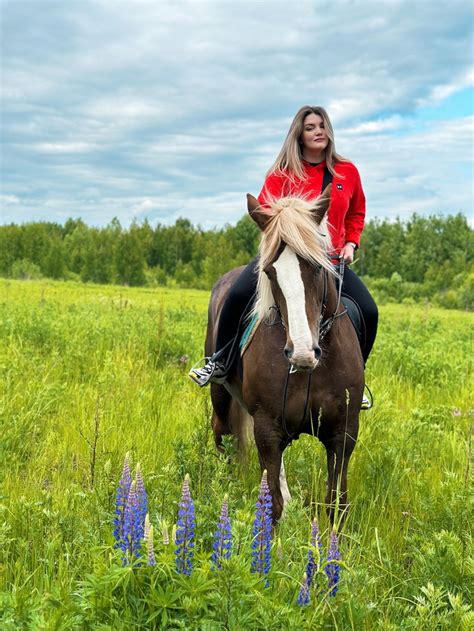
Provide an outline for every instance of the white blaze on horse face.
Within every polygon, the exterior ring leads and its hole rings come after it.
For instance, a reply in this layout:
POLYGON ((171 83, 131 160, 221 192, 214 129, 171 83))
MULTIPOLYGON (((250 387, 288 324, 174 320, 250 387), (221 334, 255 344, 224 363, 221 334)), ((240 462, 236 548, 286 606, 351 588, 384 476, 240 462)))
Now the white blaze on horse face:
POLYGON ((293 250, 286 246, 283 251, 273 265, 276 271, 277 281, 285 299, 288 313, 287 332, 293 344, 293 354, 290 361, 296 366, 301 365, 307 368, 314 368, 317 363, 313 348, 313 340, 307 317, 305 303, 305 290, 297 257, 293 250))

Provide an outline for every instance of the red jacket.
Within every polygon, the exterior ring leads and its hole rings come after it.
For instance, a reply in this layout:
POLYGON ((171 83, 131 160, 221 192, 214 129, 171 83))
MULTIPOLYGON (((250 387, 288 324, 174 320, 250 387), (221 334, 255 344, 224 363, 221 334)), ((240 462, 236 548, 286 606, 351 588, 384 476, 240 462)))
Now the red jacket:
MULTIPOLYGON (((339 252, 348 241, 352 242, 359 246, 361 233, 363 229, 366 209, 365 204, 365 198, 358 170, 351 162, 339 162, 334 163, 334 169, 338 175, 334 176, 332 184, 331 201, 328 213, 329 230, 335 252, 339 252)), ((315 166, 303 161, 307 176, 306 180, 293 180, 284 174, 278 174, 274 173, 267 176, 258 198, 259 204, 266 205, 270 198, 278 199, 287 196, 306 196, 315 197, 320 194, 323 180, 325 165, 324 161, 315 166)))

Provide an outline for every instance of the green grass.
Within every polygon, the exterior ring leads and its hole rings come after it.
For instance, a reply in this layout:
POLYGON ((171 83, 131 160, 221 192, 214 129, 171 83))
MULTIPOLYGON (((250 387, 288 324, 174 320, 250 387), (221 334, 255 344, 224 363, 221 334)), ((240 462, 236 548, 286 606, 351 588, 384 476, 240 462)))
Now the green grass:
MULTIPOLYGON (((303 610, 294 605, 305 566, 310 519, 324 498, 325 452, 317 441, 305 435, 286 451, 287 477, 294 499, 277 531, 283 558, 275 557, 270 589, 265 589, 248 572, 248 553, 259 472, 254 453, 248 471, 242 472, 230 458, 216 456, 209 426, 209 392, 197 389, 186 376, 190 363, 201 358, 209 293, 199 291, 135 289, 43 281, 21 282, 0 280, 1 458, 1 572, 0 629, 226 629, 471 629, 474 623, 468 604, 472 592, 471 505, 469 491, 472 408, 472 314, 414 306, 382 306, 379 336, 366 374, 377 404, 371 412, 362 414, 360 437, 348 471, 351 509, 342 537, 343 567, 340 592, 335 599, 314 596, 311 605, 303 610), (197 571, 186 581, 174 574, 172 550, 157 539, 157 568, 122 568, 112 546, 111 524, 115 490, 126 451, 141 465, 149 493, 150 517, 159 536, 161 520, 174 524, 181 481, 189 471, 198 521, 197 571), (228 492, 238 554, 222 574, 214 576, 209 564, 211 538, 224 492, 228 492)), ((328 525, 322 510, 320 520, 326 542, 328 525)))

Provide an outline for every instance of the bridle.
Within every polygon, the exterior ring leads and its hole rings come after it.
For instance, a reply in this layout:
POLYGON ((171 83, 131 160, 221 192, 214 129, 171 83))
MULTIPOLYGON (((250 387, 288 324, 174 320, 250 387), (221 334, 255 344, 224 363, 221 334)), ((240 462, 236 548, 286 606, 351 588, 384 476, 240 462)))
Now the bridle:
MULTIPOLYGON (((320 318, 318 344, 330 331, 336 319, 346 314, 348 310, 345 308, 338 313, 341 302, 342 287, 345 263, 343 258, 341 257, 338 264, 338 294, 336 307, 333 313, 329 316, 323 319, 327 309, 328 293, 328 279, 329 271, 321 266, 318 267, 318 272, 322 269, 324 274, 323 279, 324 284, 320 318)), ((282 424, 288 438, 287 444, 291 443, 295 436, 299 435, 300 431, 306 420, 308 412, 313 371, 309 373, 308 378, 304 410, 303 415, 298 427, 297 431, 292 433, 288 432, 286 421, 286 413, 287 399, 289 379, 290 375, 296 373, 297 369, 290 365, 286 377, 283 397, 282 412, 282 424)), ((279 309, 275 307, 280 316, 280 321, 283 327, 286 328, 279 309)))

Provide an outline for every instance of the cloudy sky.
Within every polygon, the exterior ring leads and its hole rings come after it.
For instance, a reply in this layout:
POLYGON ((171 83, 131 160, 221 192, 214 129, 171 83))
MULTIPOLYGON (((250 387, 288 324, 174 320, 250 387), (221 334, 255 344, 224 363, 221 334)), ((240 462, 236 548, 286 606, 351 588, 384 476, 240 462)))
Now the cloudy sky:
POLYGON ((294 113, 302 104, 325 105, 335 127, 337 151, 357 164, 366 193, 369 217, 406 218, 413 213, 472 213, 473 185, 473 4, 469 0, 351 1, 336 0, 258 1, 20 0, 1 0, 1 124, 2 128, 0 222, 41 220, 64 222, 68 217, 81 217, 91 225, 106 225, 115 215, 126 226, 134 219, 168 224, 183 216, 207 228, 237 221, 245 211, 245 192, 259 193, 266 172, 281 146, 294 113))

